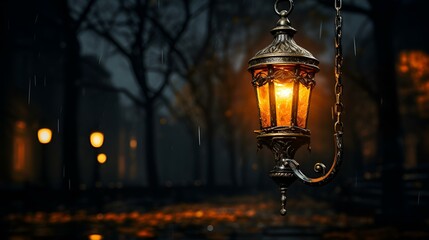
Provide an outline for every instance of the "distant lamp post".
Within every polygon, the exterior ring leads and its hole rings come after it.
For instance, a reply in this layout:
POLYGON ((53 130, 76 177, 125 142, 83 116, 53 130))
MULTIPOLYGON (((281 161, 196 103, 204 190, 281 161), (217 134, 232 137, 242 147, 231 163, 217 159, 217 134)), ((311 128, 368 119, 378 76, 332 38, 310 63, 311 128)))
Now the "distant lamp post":
POLYGON ((133 137, 132 139, 131 137, 129 144, 130 148, 135 149, 136 149, 138 144, 136 139, 133 137))
POLYGON ((100 185, 100 165, 107 161, 107 156, 103 153, 99 153, 99 151, 102 146, 104 142, 104 134, 99 131, 95 131, 90 134, 90 142, 91 146, 95 149, 96 161, 94 161, 94 175, 93 173, 94 179, 94 186, 96 187, 100 185))
POLYGON ((52 138, 52 131, 48 128, 40 128, 37 133, 38 139, 41 144, 47 144, 51 142, 52 138))
POLYGON ((311 93, 315 85, 315 75, 319 71, 317 59, 308 51, 296 44, 293 38, 296 31, 290 24, 288 16, 293 9, 293 1, 289 0, 289 9, 279 11, 278 4, 282 1, 277 0, 274 6, 275 12, 281 17, 276 26, 270 31, 274 36, 274 40, 270 45, 256 53, 254 57, 249 60, 249 71, 252 76, 252 83, 255 89, 259 113, 260 125, 260 130, 254 131, 257 135, 258 148, 265 146, 274 153, 275 165, 269 174, 279 187, 281 192, 281 214, 286 215, 286 191, 293 182, 298 179, 309 185, 316 186, 328 183, 337 174, 343 155, 343 148, 342 139, 343 133, 342 114, 342 85, 341 76, 342 58, 341 35, 342 19, 340 13, 342 0, 335 0, 336 18, 335 23, 336 27, 335 92, 336 96, 334 132, 336 149, 334 160, 330 169, 326 171, 325 165, 317 162, 314 167, 315 172, 320 173, 321 177, 313 178, 307 177, 299 168, 299 163, 294 160, 295 153, 301 146, 310 144, 310 132, 307 128, 307 121, 309 112, 311 93))
POLYGON ((104 141, 104 135, 103 133, 98 131, 95 131, 90 134, 90 142, 91 146, 95 148, 99 148, 103 145, 104 141))
POLYGON ((107 155, 104 153, 99 153, 97 156, 97 160, 99 164, 103 164, 106 163, 107 159, 107 155))
POLYGON ((48 169, 47 154, 47 145, 51 142, 52 138, 52 132, 53 131, 48 128, 40 128, 37 133, 38 141, 42 144, 41 149, 41 177, 42 183, 46 186, 48 183, 48 178, 47 173, 48 175, 47 167, 48 169))

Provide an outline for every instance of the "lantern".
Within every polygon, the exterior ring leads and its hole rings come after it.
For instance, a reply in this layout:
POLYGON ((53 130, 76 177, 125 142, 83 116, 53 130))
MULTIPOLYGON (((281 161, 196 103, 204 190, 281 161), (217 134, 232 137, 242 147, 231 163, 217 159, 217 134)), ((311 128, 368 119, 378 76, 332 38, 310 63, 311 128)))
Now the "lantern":
POLYGON ((278 0, 274 4, 275 11, 280 17, 275 27, 271 31, 274 37, 273 42, 265 48, 257 52, 255 56, 249 60, 249 71, 252 76, 252 84, 255 90, 259 113, 260 130, 255 131, 259 148, 266 146, 273 152, 275 162, 273 170, 268 174, 279 186, 281 194, 281 214, 286 215, 286 192, 290 185, 297 179, 309 185, 322 185, 330 181, 336 173, 342 159, 342 128, 341 115, 342 109, 341 96, 342 92, 341 73, 342 56, 341 51, 341 25, 342 21, 340 13, 341 1, 336 0, 337 17, 336 22, 337 31, 336 42, 336 91, 337 101, 335 107, 336 120, 335 125, 335 131, 336 151, 334 161, 328 173, 324 164, 318 163, 314 166, 314 170, 324 175, 317 178, 309 178, 299 170, 299 164, 294 158, 295 153, 301 146, 310 144, 310 132, 307 128, 307 121, 309 114, 311 93, 316 84, 315 75, 319 70, 318 66, 319 62, 311 53, 297 44, 293 38, 296 31, 291 25, 287 17, 293 9, 293 1, 289 0, 289 10, 278 11, 278 0))

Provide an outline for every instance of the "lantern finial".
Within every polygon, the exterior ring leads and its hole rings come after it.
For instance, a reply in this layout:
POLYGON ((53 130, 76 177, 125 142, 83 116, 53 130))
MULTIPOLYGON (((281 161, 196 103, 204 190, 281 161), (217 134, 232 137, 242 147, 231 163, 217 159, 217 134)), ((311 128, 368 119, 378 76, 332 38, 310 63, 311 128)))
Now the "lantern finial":
POLYGON ((275 27, 271 31, 274 37, 273 42, 265 48, 257 52, 254 57, 249 60, 249 71, 255 67, 266 66, 270 64, 303 64, 318 70, 319 61, 308 51, 297 44, 293 39, 294 34, 298 31, 292 27, 287 15, 293 10, 293 1, 290 1, 290 7, 288 11, 285 10, 279 11, 277 7, 279 0, 277 0, 275 4, 275 11, 280 17, 275 27))

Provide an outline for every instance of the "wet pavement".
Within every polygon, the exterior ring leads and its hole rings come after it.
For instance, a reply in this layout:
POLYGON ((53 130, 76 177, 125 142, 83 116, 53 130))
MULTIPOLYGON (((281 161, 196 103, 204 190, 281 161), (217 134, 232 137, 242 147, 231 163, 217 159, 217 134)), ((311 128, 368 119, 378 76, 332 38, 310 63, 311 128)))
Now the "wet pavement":
POLYGON ((429 217, 422 223, 422 227, 414 228, 410 227, 398 228, 386 226, 376 226, 372 216, 352 216, 345 213, 335 212, 328 203, 317 201, 309 197, 303 197, 289 201, 288 205, 289 211, 287 216, 283 217, 278 212, 278 202, 271 195, 257 195, 233 197, 221 197, 213 198, 206 202, 182 203, 175 203, 149 209, 133 202, 115 201, 104 204, 100 209, 88 208, 76 209, 72 211, 60 206, 54 211, 32 211, 16 213, 9 213, 2 219, 0 239, 9 240, 57 240, 102 240, 166 239, 231 239, 256 240, 299 239, 303 240, 324 239, 429 239, 429 217))

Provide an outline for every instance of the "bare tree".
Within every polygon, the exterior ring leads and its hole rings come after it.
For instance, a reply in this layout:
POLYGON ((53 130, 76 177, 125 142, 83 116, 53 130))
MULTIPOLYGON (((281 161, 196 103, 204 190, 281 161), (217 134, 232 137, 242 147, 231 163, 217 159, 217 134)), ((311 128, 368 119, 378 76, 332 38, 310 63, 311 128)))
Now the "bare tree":
MULTIPOLYGON (((205 148, 207 185, 212 186, 216 184, 215 162, 217 155, 216 147, 221 146, 228 152, 229 160, 229 174, 232 185, 237 185, 237 167, 239 144, 245 141, 237 136, 238 131, 244 123, 239 124, 243 117, 235 112, 234 106, 239 95, 242 83, 238 80, 247 75, 244 69, 249 46, 255 43, 256 39, 244 34, 252 31, 252 36, 256 36, 255 28, 250 28, 250 6, 246 6, 245 2, 231 4, 226 2, 214 1, 209 1, 206 21, 207 31, 202 39, 195 39, 194 45, 201 46, 199 54, 192 55, 192 68, 183 74, 184 85, 171 85, 170 87, 176 98, 176 104, 169 108, 183 119, 187 119, 187 127, 192 136, 197 136, 197 126, 201 127, 203 144, 205 148), (246 39, 244 45, 242 39, 246 39)), ((196 159, 195 164, 197 173, 201 171, 200 162, 196 159)), ((250 82, 247 89, 251 92, 250 82)))
POLYGON ((93 33, 110 44, 115 52, 127 60, 128 64, 141 93, 141 96, 135 96, 125 89, 116 89, 111 86, 101 86, 107 90, 119 90, 129 96, 145 113, 145 152, 148 182, 150 187, 156 188, 159 184, 158 169, 156 162, 156 150, 155 145, 156 141, 155 122, 156 110, 155 106, 169 83, 174 70, 181 68, 180 64, 187 66, 187 60, 173 62, 174 55, 180 57, 178 44, 181 40, 189 26, 191 18, 190 1, 186 0, 164 5, 161 11, 156 2, 139 0, 131 1, 122 0, 120 1, 108 1, 98 4, 96 8, 85 23, 85 29, 93 33), (154 52, 158 52, 162 62, 161 66, 154 66, 153 59, 154 52))
POLYGON ((63 109, 64 113, 63 118, 64 125, 63 156, 63 168, 64 173, 63 184, 63 189, 69 189, 73 192, 77 191, 79 187, 79 179, 77 149, 77 98, 78 90, 76 83, 80 76, 79 68, 80 52, 80 47, 77 38, 83 23, 88 16, 97 0, 89 0, 83 7, 81 12, 72 16, 70 7, 67 1, 60 1, 56 3, 59 10, 64 16, 63 23, 65 27, 66 58, 65 67, 64 103, 63 109))

